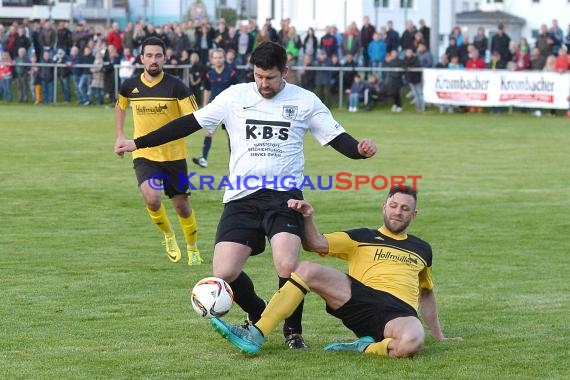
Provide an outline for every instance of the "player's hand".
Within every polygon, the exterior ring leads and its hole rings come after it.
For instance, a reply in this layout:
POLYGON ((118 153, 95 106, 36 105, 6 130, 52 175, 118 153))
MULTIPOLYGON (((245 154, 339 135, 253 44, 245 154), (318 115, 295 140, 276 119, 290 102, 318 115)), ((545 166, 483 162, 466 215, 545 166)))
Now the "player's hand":
POLYGON ((121 152, 119 151, 120 147, 124 146, 126 141, 123 137, 118 137, 116 140, 114 147, 114 152, 119 156, 122 158, 124 157, 124 152, 121 152))
POLYGON ((375 144, 371 139, 366 138, 361 140, 358 144, 358 151, 360 155, 365 157, 367 158, 371 157, 375 155, 377 151, 377 148, 375 144))
POLYGON ((121 157, 123 157, 125 152, 131 152, 137 149, 137 148, 133 140, 130 140, 118 139, 115 145, 115 153, 121 157))
POLYGON ((124 156, 124 152, 121 152, 119 151, 120 147, 124 146, 125 142, 125 139, 121 137, 118 137, 116 140, 114 147, 114 151, 119 157, 123 158, 124 156))
POLYGON ((314 214, 314 210, 312 206, 307 202, 303 200, 290 199, 289 201, 288 199, 288 207, 300 213, 305 217, 311 216, 314 214))

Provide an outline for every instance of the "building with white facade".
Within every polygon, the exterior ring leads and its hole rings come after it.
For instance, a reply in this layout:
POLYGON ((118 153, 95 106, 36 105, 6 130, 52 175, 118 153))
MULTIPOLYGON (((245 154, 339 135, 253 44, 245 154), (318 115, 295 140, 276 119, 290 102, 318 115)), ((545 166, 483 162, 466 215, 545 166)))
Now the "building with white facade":
POLYGON ((570 0, 468 0, 456 1, 455 7, 457 23, 466 31, 472 35, 476 33, 475 20, 479 20, 482 26, 488 26, 491 35, 499 22, 504 23, 506 32, 516 41, 525 36, 533 44, 542 23, 550 27, 553 19, 557 19, 560 26, 567 35, 570 22, 570 0), (521 27, 517 26, 517 18, 522 20, 521 27))
POLYGON ((219 10, 222 8, 228 8, 235 9, 238 14, 242 14, 248 17, 254 16, 257 1, 251 0, 203 0, 199 2, 191 0, 171 0, 167 1, 161 0, 129 0, 129 14, 131 22, 140 19, 144 19, 153 24, 162 24, 170 22, 178 22, 189 15, 193 18, 198 18, 207 17, 212 21, 220 16, 219 10))
POLYGON ((122 21, 126 20, 128 11, 128 0, 0 0, 0 22, 7 23, 20 19, 41 19, 64 20, 71 20, 84 19, 94 23, 105 24, 111 20, 122 21))
POLYGON ((158 25, 171 22, 178 22, 186 18, 189 13, 198 18, 206 16, 213 20, 219 16, 219 10, 224 7, 238 10, 238 14, 242 15, 247 18, 256 16, 257 0, 203 0, 199 2, 192 0, 0 0, 0 22, 7 24, 19 19, 37 19, 72 20, 84 19, 93 24, 106 24, 112 21, 117 21, 122 27, 129 21, 136 21, 140 19, 144 19, 151 23, 158 25))

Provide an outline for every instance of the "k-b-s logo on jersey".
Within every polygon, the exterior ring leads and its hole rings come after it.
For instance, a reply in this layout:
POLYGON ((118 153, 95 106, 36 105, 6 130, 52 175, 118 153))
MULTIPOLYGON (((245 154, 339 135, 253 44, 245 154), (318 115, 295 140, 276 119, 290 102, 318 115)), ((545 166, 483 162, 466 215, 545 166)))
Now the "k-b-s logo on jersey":
POLYGON ((266 140, 271 139, 275 137, 281 140, 287 140, 289 136, 288 134, 288 130, 290 127, 290 122, 270 121, 258 120, 250 119, 246 119, 246 139, 248 140, 253 139, 251 140, 261 139, 266 140))

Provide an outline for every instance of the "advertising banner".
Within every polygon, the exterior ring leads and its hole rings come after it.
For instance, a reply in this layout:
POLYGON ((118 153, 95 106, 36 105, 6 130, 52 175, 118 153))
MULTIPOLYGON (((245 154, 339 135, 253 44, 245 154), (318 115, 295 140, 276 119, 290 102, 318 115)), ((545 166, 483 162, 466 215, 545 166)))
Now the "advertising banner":
POLYGON ((424 88, 423 88, 425 103, 489 107, 512 106, 516 107, 535 108, 568 109, 569 105, 568 97, 570 93, 570 74, 536 71, 471 70, 425 69, 423 73, 424 88))

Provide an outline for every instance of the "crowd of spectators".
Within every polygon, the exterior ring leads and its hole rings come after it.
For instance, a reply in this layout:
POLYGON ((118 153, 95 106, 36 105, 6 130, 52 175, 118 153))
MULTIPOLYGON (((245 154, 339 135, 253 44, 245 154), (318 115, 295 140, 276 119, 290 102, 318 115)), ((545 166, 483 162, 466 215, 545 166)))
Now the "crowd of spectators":
POLYGON ((120 82, 137 73, 136 63, 142 41, 151 35, 162 39, 167 47, 166 65, 182 65, 188 69, 172 68, 166 71, 180 76, 199 98, 202 90, 201 84, 210 62, 210 52, 215 48, 225 49, 228 63, 239 68, 239 81, 252 81, 251 70, 248 66, 248 56, 257 45, 268 40, 282 44, 288 53, 291 70, 288 80, 317 93, 326 105, 331 106, 333 96, 338 96, 340 72, 317 68, 343 67, 342 86, 350 95, 355 77, 363 82, 354 88, 363 88, 358 95, 366 108, 371 109, 376 101, 388 99, 393 102, 392 111, 401 112, 403 108, 401 94, 403 88, 409 88, 407 95, 420 113, 425 110, 422 93, 422 78, 420 68, 539 70, 568 71, 569 61, 567 52, 570 47, 570 24, 565 35, 555 19, 550 26, 542 25, 535 43, 531 46, 524 37, 517 42, 510 38, 500 23, 490 39, 482 26, 472 38, 458 26, 451 31, 445 51, 436 63, 430 51, 430 29, 422 19, 417 24, 407 19, 403 32, 395 31, 392 20, 381 26, 372 25, 368 16, 364 16, 360 27, 352 21, 343 32, 333 25, 326 26, 323 36, 317 37, 312 27, 301 36, 289 19, 282 19, 278 31, 269 18, 260 27, 254 19, 230 27, 222 18, 213 26, 207 18, 155 26, 142 21, 127 24, 122 31, 116 22, 106 28, 78 20, 71 30, 68 21, 59 21, 56 26, 49 20, 22 20, 5 27, 0 24, 0 100, 13 101, 12 86, 17 89, 19 102, 49 103, 53 101, 52 96, 55 78, 52 68, 32 65, 36 63, 60 63, 56 77, 64 102, 71 102, 73 92, 78 103, 86 105, 105 102, 114 103, 116 94, 115 71, 117 66, 120 82), (361 68, 377 69, 372 72, 361 68))

